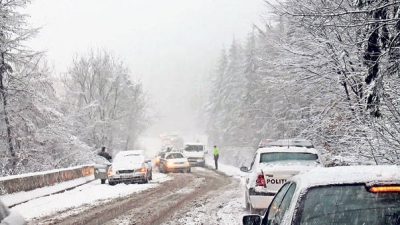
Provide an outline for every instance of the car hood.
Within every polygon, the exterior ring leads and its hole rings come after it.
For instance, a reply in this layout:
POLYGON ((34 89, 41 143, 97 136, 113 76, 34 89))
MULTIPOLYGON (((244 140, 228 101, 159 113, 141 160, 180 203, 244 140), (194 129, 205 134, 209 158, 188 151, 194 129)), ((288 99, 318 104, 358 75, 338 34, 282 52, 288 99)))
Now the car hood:
POLYGON ((141 168, 143 164, 141 163, 124 162, 120 162, 118 163, 112 164, 112 169, 116 171, 117 170, 128 170, 137 169, 141 168))

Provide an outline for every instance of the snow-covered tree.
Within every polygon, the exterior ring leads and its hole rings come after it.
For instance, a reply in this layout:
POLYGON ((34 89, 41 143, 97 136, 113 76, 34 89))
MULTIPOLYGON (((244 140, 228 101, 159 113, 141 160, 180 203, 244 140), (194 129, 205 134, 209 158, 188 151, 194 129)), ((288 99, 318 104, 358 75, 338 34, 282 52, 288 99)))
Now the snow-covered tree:
POLYGON ((103 50, 92 50, 87 55, 83 55, 75 58, 68 72, 64 77, 64 82, 66 89, 65 99, 69 102, 68 111, 70 115, 76 118, 74 126, 76 136, 89 145, 98 148, 102 146, 107 146, 108 148, 123 149, 132 146, 135 140, 149 124, 149 120, 146 115, 147 105, 147 100, 143 91, 140 83, 133 81, 126 66, 107 51, 103 50))

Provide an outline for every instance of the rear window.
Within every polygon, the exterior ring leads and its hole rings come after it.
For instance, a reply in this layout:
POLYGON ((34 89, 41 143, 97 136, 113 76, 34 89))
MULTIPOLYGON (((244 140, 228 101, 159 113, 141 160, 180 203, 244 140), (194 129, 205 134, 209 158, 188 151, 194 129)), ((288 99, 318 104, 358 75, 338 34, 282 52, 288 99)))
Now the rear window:
POLYGON ((318 155, 310 153, 306 153, 286 152, 273 152, 271 153, 262 153, 260 157, 260 162, 266 162, 264 163, 279 161, 296 160, 310 160, 314 161, 318 160, 318 155))
POLYGON ((185 146, 184 150, 187 151, 203 151, 203 149, 204 149, 202 145, 189 145, 185 146))
POLYGON ((316 187, 309 190, 304 197, 304 200, 299 209, 295 224, 350 224, 354 225, 371 224, 400 224, 400 193, 370 193, 364 185, 338 185, 336 186, 328 186, 316 187))
POLYGON ((166 159, 173 159, 180 158, 184 158, 184 156, 180 153, 173 153, 168 155, 167 154, 166 159))

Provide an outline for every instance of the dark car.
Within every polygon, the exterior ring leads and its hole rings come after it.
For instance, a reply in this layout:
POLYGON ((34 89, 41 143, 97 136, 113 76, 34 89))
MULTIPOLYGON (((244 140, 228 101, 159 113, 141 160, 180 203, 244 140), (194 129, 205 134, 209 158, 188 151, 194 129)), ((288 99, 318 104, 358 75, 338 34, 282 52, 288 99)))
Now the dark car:
POLYGON ((154 162, 155 160, 155 166, 159 167, 159 165, 161 158, 163 158, 166 152, 164 151, 160 151, 156 156, 154 162))
POLYGON ((400 224, 400 166, 342 166, 344 167, 321 168, 316 168, 303 174, 292 177, 287 183, 285 183, 275 196, 264 216, 254 215, 245 215, 242 221, 244 225, 274 225, 283 224, 287 225, 291 224, 350 224, 354 225, 373 224, 400 224))

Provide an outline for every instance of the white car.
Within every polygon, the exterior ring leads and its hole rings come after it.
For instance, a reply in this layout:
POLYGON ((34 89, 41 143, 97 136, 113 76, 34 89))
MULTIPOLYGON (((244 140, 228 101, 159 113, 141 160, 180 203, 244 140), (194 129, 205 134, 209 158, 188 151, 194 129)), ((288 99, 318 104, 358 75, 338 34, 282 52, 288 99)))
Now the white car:
POLYGON ((165 153, 164 157, 160 159, 159 166, 160 172, 179 172, 177 171, 190 173, 191 171, 191 166, 188 160, 182 153, 178 152, 169 152, 165 153))
POLYGON ((291 177, 302 171, 306 171, 319 166, 323 166, 320 154, 315 148, 307 147, 299 147, 291 146, 279 147, 273 146, 271 147, 259 148, 256 152, 250 167, 240 167, 241 171, 249 173, 245 182, 245 201, 246 209, 253 213, 262 213, 267 209, 273 198, 281 186, 291 177))
POLYGON ((117 153, 109 169, 108 174, 108 182, 110 185, 114 185, 118 183, 148 183, 152 178, 152 166, 148 163, 152 160, 146 160, 142 150, 128 150, 124 151, 121 151, 117 153))
POLYGON ((342 167, 316 168, 305 173, 292 177, 279 191, 276 195, 264 216, 254 215, 245 215, 243 218, 243 225, 280 225, 303 224, 349 224, 353 225, 376 224, 389 224, 391 225, 400 224, 400 166, 340 166, 342 167))

